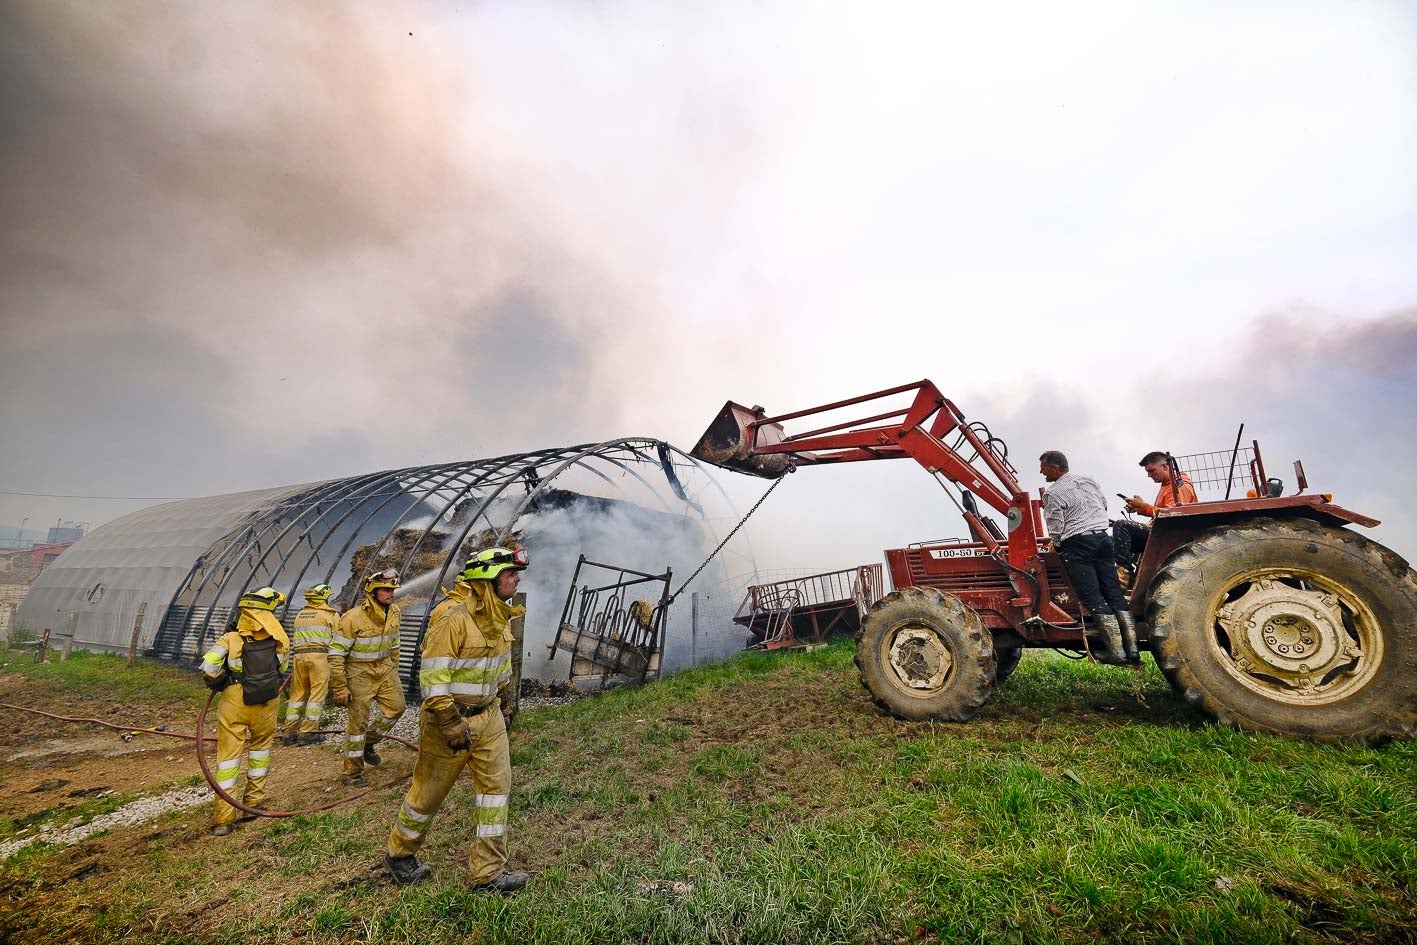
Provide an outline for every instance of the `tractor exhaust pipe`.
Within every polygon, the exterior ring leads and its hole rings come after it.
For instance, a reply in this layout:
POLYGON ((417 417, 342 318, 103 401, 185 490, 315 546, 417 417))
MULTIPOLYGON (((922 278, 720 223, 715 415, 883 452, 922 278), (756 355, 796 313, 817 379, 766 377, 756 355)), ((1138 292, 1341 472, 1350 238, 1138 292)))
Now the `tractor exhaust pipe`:
POLYGON ((787 454, 758 454, 760 447, 781 443, 785 437, 781 424, 762 422, 766 416, 764 408, 757 406, 750 409, 729 400, 689 454, 695 458, 725 468, 769 479, 781 478, 793 462, 787 454))

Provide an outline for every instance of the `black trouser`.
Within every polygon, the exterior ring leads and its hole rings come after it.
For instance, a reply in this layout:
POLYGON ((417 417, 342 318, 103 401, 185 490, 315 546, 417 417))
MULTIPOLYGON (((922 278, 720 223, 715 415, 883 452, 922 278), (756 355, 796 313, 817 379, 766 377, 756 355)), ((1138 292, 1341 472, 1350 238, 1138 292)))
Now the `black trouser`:
POLYGON ((1076 593, 1088 611, 1094 614, 1108 614, 1126 612, 1129 606, 1117 579, 1112 539, 1104 530, 1070 537, 1062 541, 1059 548, 1076 593))
POLYGON ((1116 563, 1130 568, 1134 568, 1144 549, 1150 534, 1150 526, 1127 520, 1113 520, 1112 525, 1112 539, 1114 547, 1116 563))

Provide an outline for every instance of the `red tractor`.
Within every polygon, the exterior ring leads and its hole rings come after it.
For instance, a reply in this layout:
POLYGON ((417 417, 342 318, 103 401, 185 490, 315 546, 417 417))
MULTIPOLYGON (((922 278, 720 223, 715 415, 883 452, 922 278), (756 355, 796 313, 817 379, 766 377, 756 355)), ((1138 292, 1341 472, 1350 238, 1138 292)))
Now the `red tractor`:
MULTIPOLYGON (((1150 652, 1171 683, 1191 703, 1221 721, 1250 730, 1319 738, 1372 741, 1412 736, 1417 728, 1417 576, 1402 557, 1347 527, 1379 524, 1316 493, 1282 494, 1251 462, 1255 496, 1159 509, 1131 585, 1130 600, 1140 647, 1150 652)), ((856 661, 863 683, 880 707, 903 719, 967 721, 1017 664, 1025 646, 1089 651, 1082 608, 1043 524, 1042 502, 1021 487, 1003 446, 981 423, 972 422, 928 380, 775 417, 729 401, 693 450, 696 459, 774 480, 797 468, 823 464, 910 457, 941 481, 969 528, 970 540, 922 544, 886 552, 894 589, 869 609, 859 634, 856 661), (876 411, 911 394, 910 405, 788 436, 782 424, 870 403, 876 411), (979 508, 980 501, 1005 517, 1004 529, 979 508)))

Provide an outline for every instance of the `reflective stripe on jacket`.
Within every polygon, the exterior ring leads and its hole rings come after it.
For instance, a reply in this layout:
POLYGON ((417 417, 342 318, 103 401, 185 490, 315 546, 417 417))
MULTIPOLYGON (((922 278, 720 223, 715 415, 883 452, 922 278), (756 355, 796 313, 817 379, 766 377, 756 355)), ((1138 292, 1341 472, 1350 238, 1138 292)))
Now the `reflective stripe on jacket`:
POLYGON ((332 634, 328 652, 331 658, 361 661, 375 661, 398 652, 400 640, 399 630, 400 612, 397 604, 390 604, 384 614, 372 601, 367 600, 362 606, 353 609, 342 616, 332 634))
POLYGON ((425 704, 430 711, 436 712, 452 703, 478 708, 486 707, 496 700, 511 678, 512 617, 525 612, 520 608, 511 607, 493 597, 490 582, 472 582, 471 592, 461 605, 444 609, 429 626, 423 645, 419 681, 425 704))
POLYGON ((294 652, 299 653, 312 652, 327 653, 330 647, 334 632, 339 620, 339 615, 335 609, 326 603, 319 606, 308 605, 300 611, 295 620, 292 641, 294 652))
POLYGON ((221 676, 228 669, 237 674, 242 672, 242 650, 246 639, 263 639, 269 636, 276 639, 279 667, 282 672, 286 671, 289 659, 290 645, 284 629, 271 613, 242 608, 239 613, 236 629, 225 632, 203 656, 202 671, 205 676, 215 679, 221 676))

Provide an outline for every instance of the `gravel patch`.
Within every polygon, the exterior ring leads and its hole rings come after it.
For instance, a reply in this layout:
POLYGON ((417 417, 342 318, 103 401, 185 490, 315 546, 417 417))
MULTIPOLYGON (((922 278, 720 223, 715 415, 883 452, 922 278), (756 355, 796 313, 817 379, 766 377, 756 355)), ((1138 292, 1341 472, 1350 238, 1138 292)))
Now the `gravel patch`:
POLYGON ((573 691, 567 694, 558 696, 546 695, 524 695, 520 697, 519 703, 520 711, 549 708, 559 708, 576 702, 593 694, 573 691))
POLYGON ((101 831, 144 823, 169 812, 212 802, 213 792, 205 785, 174 790, 161 795, 138 799, 112 812, 94 817, 91 821, 82 824, 71 821, 62 825, 45 825, 34 834, 0 844, 0 860, 7 859, 20 850, 34 843, 41 842, 64 846, 75 844, 101 831))

